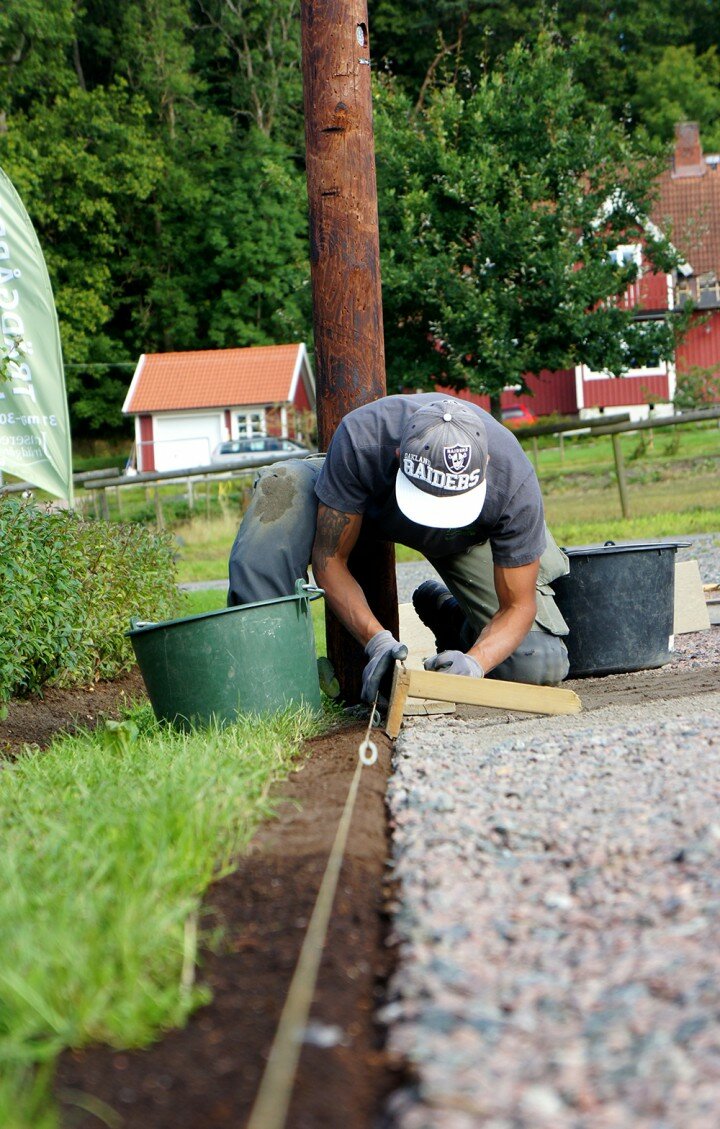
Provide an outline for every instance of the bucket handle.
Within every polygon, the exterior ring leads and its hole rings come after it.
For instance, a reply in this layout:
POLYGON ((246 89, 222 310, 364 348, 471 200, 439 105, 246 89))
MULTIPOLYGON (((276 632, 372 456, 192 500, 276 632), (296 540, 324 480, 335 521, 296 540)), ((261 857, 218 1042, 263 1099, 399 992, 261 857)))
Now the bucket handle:
POLYGON ((132 631, 151 626, 155 626, 155 622, 143 620, 133 616, 130 619, 130 630, 132 631))
POLYGON ((305 595, 309 602, 324 595, 324 589, 307 582, 302 579, 298 579, 295 583, 295 594, 299 596, 305 595))

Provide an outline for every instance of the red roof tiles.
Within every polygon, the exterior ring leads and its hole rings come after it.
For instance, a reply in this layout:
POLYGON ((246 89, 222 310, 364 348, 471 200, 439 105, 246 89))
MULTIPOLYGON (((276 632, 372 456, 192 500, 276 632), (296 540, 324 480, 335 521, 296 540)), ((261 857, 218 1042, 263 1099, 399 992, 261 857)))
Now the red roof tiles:
POLYGON ((681 123, 676 130, 677 143, 672 164, 659 178, 659 196, 652 212, 652 219, 662 231, 666 233, 691 267, 696 277, 712 272, 720 273, 720 169, 715 162, 709 164, 702 155, 697 127, 690 123, 681 123))
POLYGON ((123 409, 125 414, 150 413, 191 409, 284 403, 290 401, 294 374, 304 347, 298 344, 230 349, 143 355, 132 381, 123 409))

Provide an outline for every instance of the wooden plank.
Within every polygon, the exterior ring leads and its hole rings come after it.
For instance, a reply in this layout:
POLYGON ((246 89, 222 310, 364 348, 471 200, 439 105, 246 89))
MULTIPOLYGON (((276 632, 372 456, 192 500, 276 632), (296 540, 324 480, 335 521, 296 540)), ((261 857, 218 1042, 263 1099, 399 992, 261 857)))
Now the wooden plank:
POLYGON ((401 727, 403 714, 408 695, 411 672, 396 662, 386 722, 385 731, 390 738, 394 739, 398 736, 401 727))
POLYGON ((697 559, 675 563, 674 586, 674 625, 673 630, 675 635, 706 630, 710 628, 710 616, 706 603, 697 559))
POLYGON ((455 712, 456 706, 455 702, 442 702, 435 699, 426 699, 408 698, 403 713, 405 717, 424 716, 431 716, 443 714, 451 714, 455 712))
POLYGON ((449 700, 466 704, 552 715, 579 713, 583 706, 578 696, 572 690, 492 679, 478 679, 429 671, 407 671, 409 683, 407 694, 413 696, 449 700))

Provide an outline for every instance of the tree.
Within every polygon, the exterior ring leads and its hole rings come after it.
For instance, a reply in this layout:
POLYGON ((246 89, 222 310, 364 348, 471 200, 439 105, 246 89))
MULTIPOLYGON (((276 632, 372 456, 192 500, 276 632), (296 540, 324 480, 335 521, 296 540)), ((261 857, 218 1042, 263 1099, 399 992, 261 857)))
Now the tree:
MULTIPOLYGON (((661 64, 666 48, 692 46, 700 57, 717 43, 720 20, 715 0, 621 0, 557 0, 550 6, 543 0, 443 0, 431 5, 425 0, 377 0, 372 12, 373 53, 392 74, 413 101, 421 99, 429 81, 442 78, 454 81, 465 74, 474 84, 487 75, 520 39, 532 40, 541 34, 551 8, 555 27, 566 46, 575 52, 577 79, 590 104, 607 107, 614 118, 632 127, 645 119, 636 100, 639 76, 650 74, 661 64)), ((673 85, 689 93, 691 75, 677 71, 672 77, 673 85)))
POLYGON ((424 388, 440 382, 498 396, 506 385, 526 387, 525 374, 582 363, 617 374, 673 354, 677 325, 673 322, 640 322, 617 300, 637 277, 635 261, 615 262, 610 255, 618 244, 643 242, 648 259, 661 270, 671 269, 676 259, 668 241, 645 225, 656 165, 638 157, 622 128, 596 109, 590 116, 565 50, 544 33, 535 47, 516 45, 502 65, 466 95, 455 85, 434 92, 426 111, 414 115, 408 99, 390 85, 379 95, 377 112, 383 285, 389 384, 424 388))
POLYGON ((300 33, 300 0, 196 0, 197 46, 199 65, 206 78, 215 104, 239 118, 245 127, 252 127, 269 137, 302 147, 303 132, 300 33))
POLYGON ((67 384, 74 424, 92 418, 98 429, 115 428, 121 423, 118 407, 124 393, 119 370, 100 371, 92 366, 103 360, 129 360, 135 355, 124 347, 111 327, 118 294, 118 281, 129 268, 134 221, 163 175, 163 162, 148 127, 148 106, 120 86, 86 92, 76 85, 35 113, 20 111, 10 118, 7 130, 0 138, 0 159, 30 212, 48 265, 61 327, 64 357, 69 366, 67 384), (91 366, 86 371, 77 367, 79 363, 91 366))
POLYGON ((706 151, 718 151, 720 147, 720 60, 714 46, 698 57, 692 45, 666 47, 659 59, 639 72, 633 104, 635 117, 646 127, 650 135, 667 144, 673 140, 675 123, 688 120, 699 122, 702 144, 706 151))
POLYGON ((0 117, 0 161, 22 194, 45 252, 59 314, 73 427, 79 432, 118 430, 130 369, 120 367, 148 351, 218 347, 307 339, 310 320, 305 184, 300 153, 301 122, 298 0, 259 0, 250 5, 234 0, 142 0, 89 0, 81 7, 73 0, 8 0, 0 13, 0 85, 6 117, 0 117))

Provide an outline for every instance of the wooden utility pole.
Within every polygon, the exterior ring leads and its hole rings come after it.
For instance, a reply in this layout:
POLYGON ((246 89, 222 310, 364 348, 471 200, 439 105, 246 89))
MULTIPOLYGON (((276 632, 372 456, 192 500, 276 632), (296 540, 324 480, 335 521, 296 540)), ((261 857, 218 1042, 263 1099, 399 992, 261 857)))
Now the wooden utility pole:
MULTIPOLYGON (((302 0, 302 47, 310 233, 319 446, 324 451, 341 419, 351 410, 386 394, 369 45, 367 0, 302 0)), ((398 617, 393 545, 382 545, 369 550, 360 543, 349 561, 352 572, 361 585, 371 607, 385 627, 397 635, 398 617)), ((362 650, 328 610, 326 614, 328 649, 345 701, 359 702, 362 670, 366 660, 362 650)))

